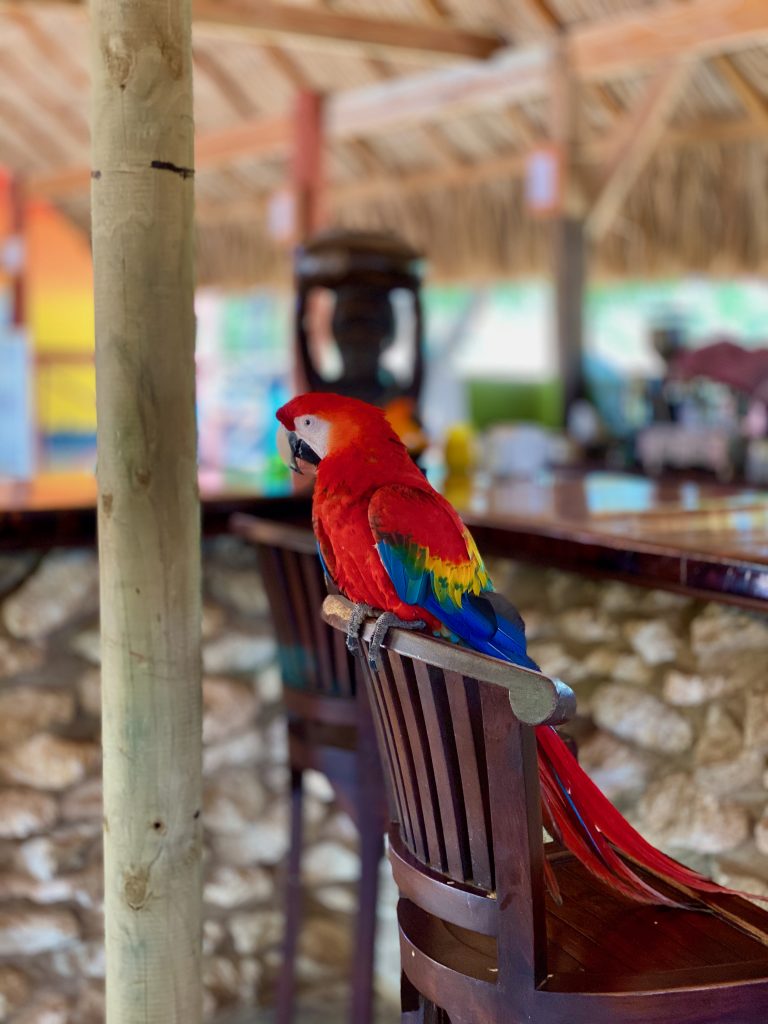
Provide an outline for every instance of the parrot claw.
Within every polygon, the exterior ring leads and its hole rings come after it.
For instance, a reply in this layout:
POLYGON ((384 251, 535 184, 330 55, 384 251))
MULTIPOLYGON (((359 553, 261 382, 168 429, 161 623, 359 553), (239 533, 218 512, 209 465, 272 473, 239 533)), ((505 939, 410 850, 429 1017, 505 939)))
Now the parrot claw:
POLYGON ((347 649, 351 654, 356 655, 360 654, 361 650, 359 636, 364 622, 367 617, 375 617, 380 611, 364 603, 355 603, 353 607, 347 629, 346 638, 346 645, 347 649))
POLYGON ((369 647, 369 666, 376 671, 378 665, 382 643, 391 628, 398 628, 412 630, 425 629, 426 623, 422 620, 409 621, 401 619, 391 612, 384 612, 377 618, 369 647))

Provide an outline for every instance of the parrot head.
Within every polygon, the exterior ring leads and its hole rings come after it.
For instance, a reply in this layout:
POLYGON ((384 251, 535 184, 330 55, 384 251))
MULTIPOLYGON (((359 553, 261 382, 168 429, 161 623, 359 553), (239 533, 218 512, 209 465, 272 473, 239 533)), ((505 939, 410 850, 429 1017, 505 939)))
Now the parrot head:
POLYGON ((316 471, 321 462, 328 457, 354 451, 361 454, 381 449, 383 443, 393 440, 402 447, 401 443, 381 410, 360 400, 331 393, 314 392, 297 396, 279 409, 276 415, 281 425, 278 431, 278 449, 283 459, 294 472, 302 473, 316 471))

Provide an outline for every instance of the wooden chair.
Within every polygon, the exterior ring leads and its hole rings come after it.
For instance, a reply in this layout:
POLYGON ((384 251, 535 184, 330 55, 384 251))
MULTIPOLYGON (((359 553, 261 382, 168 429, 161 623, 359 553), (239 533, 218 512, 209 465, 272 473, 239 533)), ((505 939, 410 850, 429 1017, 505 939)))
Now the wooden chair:
POLYGON ((347 652, 344 638, 321 621, 322 602, 327 592, 313 534, 310 529, 239 515, 232 518, 232 530, 257 549, 277 639, 287 721, 290 777, 290 844, 287 868, 286 916, 283 964, 278 984, 276 1024, 290 1024, 295 1002, 295 963, 301 911, 301 886, 300 867, 303 836, 303 772, 311 767, 326 775, 341 806, 348 812, 359 830, 361 866, 352 980, 350 1020, 354 1024, 367 1024, 372 1018, 374 956, 378 878, 387 818, 386 798, 371 716, 364 686, 357 694, 356 677, 360 663, 347 652))
MULTIPOLYGON (((394 793, 398 820, 389 831, 389 857, 400 894, 398 911, 403 979, 403 1021, 445 1021, 460 1024, 756 1024, 768 1020, 768 914, 736 896, 700 898, 684 891, 674 895, 699 909, 681 910, 641 906, 619 896, 588 874, 570 853, 542 839, 534 724, 560 722, 573 714, 573 694, 562 683, 434 639, 404 631, 391 632, 378 671, 367 671, 379 743, 394 793), (542 868, 547 857, 564 897, 558 906, 545 891, 542 868)), ((323 618, 339 630, 345 629, 351 605, 339 597, 326 598, 323 618)), ((367 623, 363 640, 371 639, 372 625, 367 623)))

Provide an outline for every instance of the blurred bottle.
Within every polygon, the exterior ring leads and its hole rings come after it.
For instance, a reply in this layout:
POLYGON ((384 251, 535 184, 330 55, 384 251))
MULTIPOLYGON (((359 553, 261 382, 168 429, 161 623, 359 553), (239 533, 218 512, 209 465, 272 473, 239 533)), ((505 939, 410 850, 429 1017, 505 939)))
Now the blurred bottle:
POLYGON ((474 432, 471 426, 465 423, 457 423, 448 429, 445 440, 445 463, 447 474, 453 476, 468 475, 475 469, 476 461, 476 449, 474 432))

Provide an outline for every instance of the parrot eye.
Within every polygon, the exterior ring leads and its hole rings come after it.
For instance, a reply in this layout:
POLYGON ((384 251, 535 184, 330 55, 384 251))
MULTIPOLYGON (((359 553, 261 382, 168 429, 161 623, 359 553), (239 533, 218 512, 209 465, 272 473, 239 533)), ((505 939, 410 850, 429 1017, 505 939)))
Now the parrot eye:
POLYGON ((311 424, 311 420, 308 416, 306 419, 305 417, 304 424, 306 426, 310 426, 311 424))

